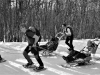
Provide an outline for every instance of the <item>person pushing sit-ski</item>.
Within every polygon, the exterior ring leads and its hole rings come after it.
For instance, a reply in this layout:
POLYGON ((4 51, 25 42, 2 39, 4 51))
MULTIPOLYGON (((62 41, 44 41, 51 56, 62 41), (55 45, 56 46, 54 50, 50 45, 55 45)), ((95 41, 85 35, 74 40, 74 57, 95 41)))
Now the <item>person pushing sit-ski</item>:
POLYGON ((34 27, 30 26, 29 29, 25 29, 27 28, 23 25, 21 25, 20 30, 21 28, 21 33, 22 31, 25 35, 28 41, 28 45, 23 52, 24 57, 25 57, 28 62, 27 64, 23 65, 25 68, 28 68, 32 66, 35 67, 33 69, 37 71, 39 71, 43 69, 44 69, 44 65, 39 55, 39 50, 38 45, 39 47, 38 43, 40 39, 41 35, 40 37, 40 32, 34 27), (28 54, 30 51, 33 55, 34 53, 34 55, 36 59, 39 64, 39 67, 36 67, 33 62, 30 58, 28 54))

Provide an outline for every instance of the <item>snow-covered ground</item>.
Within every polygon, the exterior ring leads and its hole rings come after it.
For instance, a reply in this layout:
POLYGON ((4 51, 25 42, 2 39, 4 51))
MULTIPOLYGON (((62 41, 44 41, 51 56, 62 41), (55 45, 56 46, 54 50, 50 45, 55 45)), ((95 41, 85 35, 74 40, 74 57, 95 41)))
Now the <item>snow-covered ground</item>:
MULTIPOLYGON (((3 47, 9 48, 13 50, 23 51, 27 45, 27 42, 0 42, 0 46, 1 44, 2 46, 3 47)), ((82 47, 85 47, 87 45, 87 41, 91 39, 85 39, 87 40, 84 39, 82 40, 75 40, 73 41, 74 49, 79 51, 80 50, 84 48, 82 47)), ((66 49, 69 47, 65 44, 65 40, 61 40, 59 43, 58 47, 56 51, 57 52, 59 52, 63 54, 65 53, 66 55, 65 51, 69 51, 66 49)), ((100 54, 100 45, 99 45, 96 53, 97 55, 100 54)), ((39 45, 43 45, 47 43, 48 42, 40 42, 39 45)), ((100 42, 98 41, 94 42, 98 44, 100 42)), ((93 40, 92 38, 91 40, 93 40)))
MULTIPOLYGON (((46 68, 47 68, 47 70, 39 73, 34 72, 27 69, 21 67, 21 65, 27 63, 26 59, 23 57, 22 52, 25 48, 27 46, 27 42, 4 42, 6 43, 0 42, 0 53, 2 56, 3 57, 9 61, 3 64, 0 64, 0 75, 100 75, 100 60, 94 62, 93 65, 86 66, 82 67, 70 68, 65 69, 58 65, 66 63, 60 56, 50 57, 52 58, 48 57, 50 58, 41 57, 44 63, 46 68)), ((56 52, 57 53, 61 55, 67 55, 68 49, 67 50, 68 46, 64 43, 64 40, 61 40, 57 49, 56 52)), ((87 42, 89 39, 85 40, 74 40, 74 42, 73 42, 75 50, 81 50, 85 45, 86 47, 87 42)), ((100 57, 100 47, 99 45, 96 53, 97 58, 98 57, 100 57)), ((42 44, 46 44, 46 42, 41 42, 40 45, 42 44)), ((33 57, 32 60, 36 63, 33 57)), ((99 41, 95 42, 98 43, 98 42, 99 41)))

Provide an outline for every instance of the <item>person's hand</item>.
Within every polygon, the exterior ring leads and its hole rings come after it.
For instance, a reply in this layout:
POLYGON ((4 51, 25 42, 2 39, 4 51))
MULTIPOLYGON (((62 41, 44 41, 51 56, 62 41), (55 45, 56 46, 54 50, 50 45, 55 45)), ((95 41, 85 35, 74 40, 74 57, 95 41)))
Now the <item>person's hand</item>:
POLYGON ((37 49, 36 44, 33 44, 33 48, 37 51, 37 49))
POLYGON ((29 46, 29 50, 31 50, 32 46, 29 46))
POLYGON ((33 44, 33 47, 36 47, 36 44, 33 44))

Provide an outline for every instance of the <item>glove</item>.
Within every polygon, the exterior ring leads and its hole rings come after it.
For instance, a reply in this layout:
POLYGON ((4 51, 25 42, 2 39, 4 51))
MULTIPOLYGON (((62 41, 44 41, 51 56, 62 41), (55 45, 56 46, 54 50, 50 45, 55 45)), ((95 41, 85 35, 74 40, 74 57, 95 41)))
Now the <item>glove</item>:
POLYGON ((34 43, 32 47, 36 47, 36 43, 35 45, 34 43))

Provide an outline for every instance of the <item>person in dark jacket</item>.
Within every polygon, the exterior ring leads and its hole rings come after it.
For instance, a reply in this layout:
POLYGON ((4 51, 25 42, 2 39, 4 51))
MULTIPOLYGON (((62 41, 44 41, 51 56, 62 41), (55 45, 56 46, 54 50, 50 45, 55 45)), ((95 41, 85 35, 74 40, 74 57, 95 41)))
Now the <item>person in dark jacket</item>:
POLYGON ((28 54, 29 52, 33 53, 35 57, 39 64, 39 67, 36 67, 37 70, 40 70, 44 68, 44 65, 39 55, 38 41, 40 37, 40 35, 37 31, 36 28, 31 26, 31 27, 28 28, 30 29, 26 29, 26 27, 22 25, 20 28, 22 33, 23 32, 24 33, 27 39, 28 43, 28 45, 25 49, 23 53, 24 56, 28 62, 28 63, 22 66, 26 67, 35 66, 31 59, 30 58, 28 54))
POLYGON ((73 37, 74 39, 73 30, 72 28, 69 24, 68 27, 66 24, 62 24, 63 32, 63 33, 66 37, 65 43, 69 46, 69 50, 72 51, 70 50, 74 50, 73 43, 73 37))

